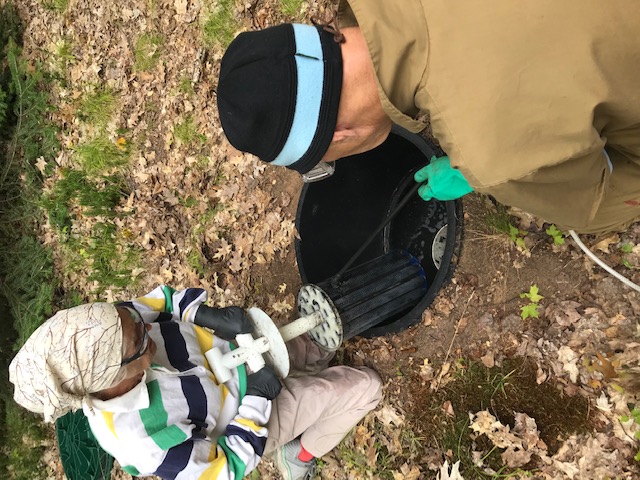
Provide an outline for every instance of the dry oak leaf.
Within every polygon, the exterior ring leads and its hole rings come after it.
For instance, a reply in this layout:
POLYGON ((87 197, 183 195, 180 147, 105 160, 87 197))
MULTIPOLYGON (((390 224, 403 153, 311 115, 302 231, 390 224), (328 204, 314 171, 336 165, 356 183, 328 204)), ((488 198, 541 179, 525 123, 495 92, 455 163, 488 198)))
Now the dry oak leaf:
POLYGON ((239 252, 234 252, 228 264, 229 269, 234 273, 238 273, 240 271, 244 268, 242 256, 237 253, 239 252))
POLYGON ((495 360, 494 353, 491 351, 485 355, 480 358, 481 361, 485 367, 489 368, 493 368, 495 365, 495 360))
POLYGON ((224 239, 221 240, 221 245, 213 256, 214 261, 215 260, 221 260, 226 258, 232 251, 232 246, 224 239))
POLYGON ((274 311, 278 313, 285 313, 293 310, 293 306, 289 303, 285 301, 281 301, 277 302, 274 302, 271 306, 274 311))
POLYGON ((354 442, 357 447, 363 447, 367 443, 368 439, 372 437, 372 431, 368 430, 366 426, 360 425, 356 427, 354 435, 354 442))
POLYGON ((434 376, 434 372, 433 368, 430 363, 429 359, 425 358, 423 361, 423 365, 419 365, 420 372, 419 374, 422 379, 426 381, 430 381, 433 380, 434 376))
POLYGON ((393 424, 398 427, 404 425, 404 418, 400 416, 396 410, 391 406, 387 405, 375 412, 375 416, 386 426, 393 424))
POLYGON ((47 163, 43 156, 41 156, 36 160, 35 164, 39 172, 43 175, 45 174, 46 166, 47 168, 47 163))
POLYGON ((572 382, 575 383, 578 381, 579 372, 577 364, 578 360, 578 356, 570 347, 566 346, 562 346, 558 351, 558 360, 562 363, 562 367, 564 371, 568 373, 572 382))
POLYGON ((620 242, 619 235, 616 233, 605 238, 597 243, 593 247, 594 249, 599 250, 605 253, 610 253, 609 247, 613 244, 616 244, 620 242))
POLYGON ((448 400, 443 403, 442 408, 442 409, 446 415, 452 418, 455 417, 455 412, 453 408, 452 403, 452 402, 448 400))
POLYGON ((605 380, 613 379, 618 377, 615 367, 614 362, 611 361, 600 352, 596 352, 596 356, 600 363, 593 361, 591 362, 590 369, 591 370, 600 372, 604 376, 605 380))
POLYGON ((394 470, 393 474, 394 480, 417 480, 420 476, 420 469, 415 465, 411 467, 405 462, 400 468, 400 472, 394 470))

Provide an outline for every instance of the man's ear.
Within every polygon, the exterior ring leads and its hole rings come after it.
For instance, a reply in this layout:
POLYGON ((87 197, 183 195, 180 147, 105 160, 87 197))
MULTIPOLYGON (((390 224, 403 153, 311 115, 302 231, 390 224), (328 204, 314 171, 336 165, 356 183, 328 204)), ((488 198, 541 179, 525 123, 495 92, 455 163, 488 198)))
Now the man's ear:
POLYGON ((356 137, 357 133, 353 130, 348 128, 336 127, 332 140, 332 143, 339 143, 350 139, 356 137))

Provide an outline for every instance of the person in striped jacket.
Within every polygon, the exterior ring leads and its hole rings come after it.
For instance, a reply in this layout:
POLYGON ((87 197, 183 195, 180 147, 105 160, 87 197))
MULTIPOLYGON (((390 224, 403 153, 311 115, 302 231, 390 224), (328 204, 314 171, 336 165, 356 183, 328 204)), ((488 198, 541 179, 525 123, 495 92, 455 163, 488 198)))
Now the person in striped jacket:
POLYGON ((342 366, 326 368, 331 356, 303 336, 288 343, 293 368, 299 370, 301 376, 290 376, 281 382, 269 366, 248 375, 243 364, 236 369, 231 380, 223 384, 217 381, 203 353, 216 346, 225 352, 234 348, 230 340, 240 333, 251 333, 252 327, 243 310, 237 307, 213 308, 206 305, 207 293, 198 287, 177 291, 162 285, 144 296, 128 302, 88 304, 59 312, 36 330, 10 364, 10 379, 16 386, 14 396, 18 403, 52 421, 70 411, 82 408, 100 445, 117 460, 125 471, 135 476, 155 475, 168 479, 240 479, 253 470, 266 453, 273 456, 285 479, 311 478, 316 458, 328 452, 381 400, 381 381, 373 369, 342 366))

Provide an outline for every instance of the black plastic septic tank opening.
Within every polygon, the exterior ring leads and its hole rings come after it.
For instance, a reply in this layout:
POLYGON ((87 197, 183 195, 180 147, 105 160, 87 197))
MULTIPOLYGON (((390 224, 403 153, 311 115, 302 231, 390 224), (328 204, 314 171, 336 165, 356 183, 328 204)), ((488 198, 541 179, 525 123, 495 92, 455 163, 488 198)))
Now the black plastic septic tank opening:
MULTIPOLYGON (((384 220, 408 190, 414 186, 413 173, 428 163, 433 155, 442 155, 442 151, 435 151, 423 137, 395 126, 387 140, 373 151, 337 160, 335 173, 327 179, 304 185, 299 201, 296 218, 296 225, 300 237, 295 243, 297 262, 303 283, 319 283, 335 275, 384 220)), ((370 337, 400 331, 419 322, 423 311, 427 308, 452 274, 454 253, 458 253, 462 228, 462 209, 460 201, 424 201, 416 194, 374 240, 353 265, 355 267, 395 249, 405 250, 418 259, 427 275, 428 288, 425 294, 412 308, 390 317, 360 335, 370 337)))

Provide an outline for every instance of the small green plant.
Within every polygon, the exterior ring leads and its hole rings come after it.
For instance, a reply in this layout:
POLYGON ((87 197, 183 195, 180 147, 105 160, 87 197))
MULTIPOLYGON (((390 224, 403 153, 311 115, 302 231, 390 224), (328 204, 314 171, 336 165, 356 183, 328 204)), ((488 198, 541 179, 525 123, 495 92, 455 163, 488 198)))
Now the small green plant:
POLYGON ((14 318, 14 326, 18 336, 16 345, 21 346, 35 329, 52 313, 52 305, 54 298, 56 283, 53 279, 53 262, 51 253, 34 237, 25 236, 14 245, 4 247, 7 258, 3 261, 4 285, 11 285, 11 289, 4 289, 4 295, 12 307, 11 311, 14 318))
POLYGON ((4 125, 3 124, 6 118, 6 116, 8 105, 6 102, 7 98, 7 93, 0 88, 0 127, 4 125))
POLYGON ((188 116, 182 123, 178 124, 174 128, 174 135, 177 140, 186 146, 201 145, 205 143, 206 139, 205 135, 197 131, 197 126, 192 116, 188 116))
POLYGON ((187 257, 187 261, 190 267, 196 272, 199 277, 203 277, 206 272, 202 255, 198 249, 193 248, 187 257))
POLYGON ((261 476, 261 474, 259 470, 257 469, 253 469, 255 470, 252 470, 250 475, 249 476, 249 480, 260 480, 261 476))
POLYGON ((505 389, 509 384, 509 380, 512 375, 516 372, 516 368, 506 373, 499 371, 490 376, 489 381, 490 385, 493 387, 493 391, 491 395, 491 398, 498 393, 501 393, 502 395, 506 395, 505 389))
POLYGON ((281 8, 282 13, 287 16, 296 18, 300 16, 302 12, 303 6, 305 4, 304 0, 280 0, 281 8))
POLYGON ((202 33, 204 42, 210 46, 217 45, 224 47, 228 46, 234 38, 239 26, 238 22, 234 13, 234 0, 220 0, 211 8, 206 16, 202 26, 202 33))
MULTIPOLYGON (((5 474, 4 478, 21 480, 46 478, 42 462, 42 458, 45 449, 43 444, 47 435, 46 431, 42 426, 42 419, 20 407, 9 395, 1 394, 5 398, 4 413, 6 417, 6 429, 8 433, 4 442, 3 454, 0 460, 0 466, 4 468, 5 474)), ((13 386, 7 381, 7 392, 12 392, 13 386)))
POLYGON ((632 243, 623 243, 620 248, 621 252, 627 254, 632 252, 635 245, 632 243))
POLYGON ((519 298, 526 298, 530 301, 528 304, 521 307, 521 316, 523 320, 525 320, 530 317, 539 318, 538 308, 540 307, 539 302, 544 298, 541 294, 540 296, 538 287, 535 284, 530 287, 529 292, 521 293, 519 298))
POLYGON ((69 65, 75 62, 76 58, 73 52, 73 45, 68 36, 57 41, 53 46, 53 50, 50 62, 51 67, 56 74, 64 78, 67 72, 69 65))
POLYGON ((114 168, 123 166, 127 164, 129 159, 129 147, 126 141, 122 136, 115 143, 105 136, 99 136, 91 140, 77 145, 74 149, 74 153, 73 158, 81 168, 91 175, 95 175, 104 173, 114 168))
POLYGON ((634 265, 631 264, 628 259, 624 258, 621 261, 621 262, 626 268, 631 269, 635 269, 634 265))
POLYGON ((632 253, 636 245, 632 243, 628 242, 620 245, 620 251, 625 255, 621 260, 621 262, 626 268, 630 269, 634 269, 639 268, 628 260, 630 259, 625 257, 632 253))
POLYGON ((85 122, 93 124, 104 125, 110 120, 116 105, 116 98, 113 92, 108 87, 102 86, 95 86, 92 90, 83 97, 77 112, 79 118, 85 122))
POLYGON ((154 33, 144 33, 137 38, 134 48, 135 69, 139 71, 147 71, 152 69, 156 64, 160 57, 164 40, 160 34, 154 33))
POLYGON ((554 223, 549 228, 544 231, 553 239, 554 246, 555 245, 561 245, 565 243, 565 240, 563 234, 560 230, 558 230, 554 223))
MULTIPOLYGON (((640 408, 636 406, 631 411, 629 416, 625 415, 621 417, 621 422, 627 422, 632 418, 636 424, 640 426, 640 408)), ((640 440, 640 431, 636 431, 633 437, 637 440, 640 440)), ((636 461, 640 462, 640 450, 634 457, 636 461)))
POLYGON ((524 238, 528 233, 527 231, 521 230, 510 224, 509 225, 509 237, 519 251, 524 252, 528 250, 525 243, 524 238))

